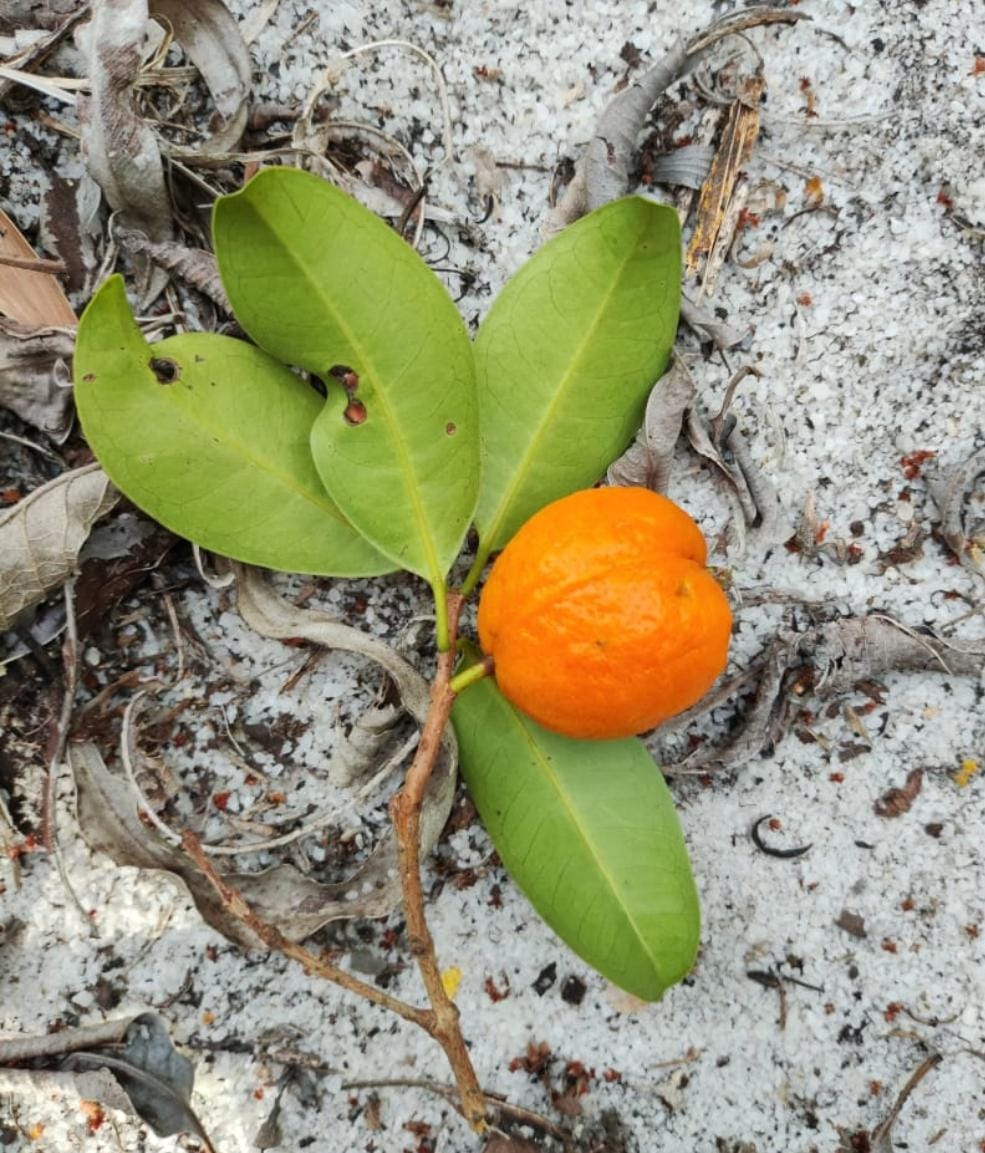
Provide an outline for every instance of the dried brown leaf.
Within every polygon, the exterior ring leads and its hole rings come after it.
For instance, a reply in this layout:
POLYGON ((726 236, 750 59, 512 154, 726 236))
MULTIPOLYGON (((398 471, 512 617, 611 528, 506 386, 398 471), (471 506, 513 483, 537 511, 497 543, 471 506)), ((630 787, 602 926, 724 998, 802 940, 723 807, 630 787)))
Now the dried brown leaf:
MULTIPOLYGON (((858 683, 875 680, 892 671, 934 672, 952 676, 981 676, 985 670, 985 637, 958 642, 920 633, 888 617, 874 614, 830 622, 806 633, 780 632, 756 661, 763 669, 756 694, 735 735, 723 745, 702 745, 677 764, 663 763, 665 773, 700 774, 715 766, 734 769, 774 747, 786 731, 800 701, 828 699, 849 693, 858 683)), ((722 691, 715 691, 687 714, 693 720, 708 708, 722 704, 722 691)), ((745 674, 739 674, 729 683, 737 694, 747 682, 745 674)), ((911 801, 920 790, 915 778, 904 786, 912 792, 911 801)))
POLYGON ((211 1149, 208 1139, 189 1104, 194 1080, 194 1066, 176 1050, 160 1017, 150 1012, 131 1017, 39 1036, 21 1036, 0 1040, 0 1066, 57 1059, 61 1072, 54 1074, 32 1069, 14 1071, 11 1090, 23 1092, 25 1085, 36 1089, 42 1084, 68 1092, 74 1089, 83 1100, 93 1100, 140 1117, 162 1138, 184 1132, 194 1133, 211 1149))
POLYGON ((29 263, 39 260, 36 253, 9 217, 0 209, 0 313, 23 325, 35 328, 47 327, 74 326, 77 322, 77 317, 55 275, 4 263, 4 257, 29 263))
POLYGON ((123 228, 116 231, 120 241, 129 251, 139 253, 148 257, 156 264, 187 283, 208 297, 226 313, 231 316, 232 310, 219 274, 216 258, 212 252, 175 243, 161 244, 153 242, 140 232, 123 228))
POLYGON ((31 493, 0 518, 0 631, 10 628, 21 612, 44 599, 52 590, 62 585, 75 570, 79 553, 94 523, 114 506, 119 497, 105 473, 95 464, 62 475, 31 493))
POLYGON ((692 402, 695 394, 694 384, 685 367, 678 362, 654 386, 648 399, 642 427, 631 447, 608 468, 607 480, 610 485, 644 487, 665 495, 669 484, 675 448, 680 435, 685 411, 692 402))
POLYGON ((67 291, 88 299, 99 271, 102 228, 98 218, 101 196, 99 187, 86 173, 80 178, 67 178, 54 173, 49 176, 49 186, 42 199, 39 238, 46 250, 55 253, 66 267, 65 282, 67 291))
POLYGON ((896 818, 908 812, 916 798, 922 790, 923 776, 923 770, 918 768, 910 771, 903 786, 891 788, 874 802, 873 811, 877 816, 888 819, 896 818))
MULTIPOLYGON (((188 57, 198 70, 215 103, 221 122, 208 138, 207 147, 212 152, 230 151, 237 148, 246 126, 251 78, 251 63, 248 49, 238 23, 221 0, 150 0, 149 14, 168 23, 188 57)), ((195 155, 198 149, 170 146, 167 151, 176 156, 195 155)))
POLYGON ((67 436, 71 425, 73 407, 72 402, 70 363, 74 348, 74 334, 70 331, 45 328, 30 328, 0 317, 0 405, 11 410, 23 420, 60 442, 67 436))
POLYGON ((686 255, 685 271, 692 274, 696 273, 703 258, 709 260, 718 243, 736 188, 740 173, 747 161, 758 137, 760 124, 759 101, 765 89, 765 81, 758 75, 745 80, 740 96, 732 105, 709 174, 702 187, 697 210, 697 217, 686 255))
MULTIPOLYGON (((221 904, 214 890, 181 848, 168 842, 142 820, 134 793, 122 778, 109 771, 94 744, 70 747, 69 760, 76 781, 78 823, 83 836, 93 850, 107 853, 117 864, 165 871, 183 882, 203 918, 217 931, 244 948, 259 948, 260 944, 247 927, 221 904)), ((399 904, 400 888, 395 873, 395 857, 390 839, 386 837, 355 872, 338 884, 319 883, 286 862, 257 873, 224 872, 224 880, 237 889, 262 919, 274 925, 288 938, 301 942, 330 921, 352 918, 370 918, 388 915, 399 904)), ((428 851, 434 843, 434 802, 426 802, 429 830, 428 851)))
POLYGON ((980 448, 938 482, 931 482, 928 487, 941 515, 941 528, 944 538, 962 564, 976 574, 985 577, 985 532, 965 528, 963 511, 976 487, 976 482, 985 475, 985 448, 980 448))
MULTIPOLYGON (((147 0, 93 0, 88 39, 88 61, 91 90, 88 95, 80 93, 77 104, 81 131, 82 157, 89 173, 101 187, 112 209, 120 214, 123 223, 144 233, 153 241, 163 243, 173 238, 171 201, 166 188, 162 159, 155 132, 136 112, 132 92, 140 73, 148 16, 147 0)), ((165 272, 152 273, 145 263, 141 273, 143 294, 149 299, 157 295, 168 281, 165 272)))
POLYGON ((599 119, 594 134, 576 168, 576 173, 547 223, 545 232, 555 232, 582 215, 627 193, 636 150, 636 144, 651 107, 667 88, 696 65, 705 51, 721 39, 760 24, 779 23, 792 24, 810 16, 788 8, 757 6, 723 18, 689 41, 678 41, 656 65, 643 74, 635 78, 607 105, 599 119))

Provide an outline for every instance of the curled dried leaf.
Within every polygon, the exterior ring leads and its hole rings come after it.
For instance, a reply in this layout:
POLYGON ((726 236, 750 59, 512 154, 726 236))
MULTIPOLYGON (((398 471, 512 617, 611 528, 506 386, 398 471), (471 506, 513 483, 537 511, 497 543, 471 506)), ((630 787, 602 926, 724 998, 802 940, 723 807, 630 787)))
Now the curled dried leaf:
MULTIPOLYGON (((220 903, 212 886, 183 851, 142 821, 135 794, 122 778, 109 771, 94 745, 70 748, 69 758, 76 781, 78 823, 91 848, 106 852, 116 863, 167 871, 183 881, 205 921, 231 940, 248 948, 259 946, 249 929, 220 903)), ((391 834, 386 834, 360 868, 338 885, 318 883, 287 863, 256 873, 227 873, 223 875, 261 917, 296 942, 304 939, 332 920, 385 916, 398 906, 401 892, 391 834)), ((263 635, 279 639, 303 638, 324 646, 359 653, 379 663, 393 680, 405 709, 422 724, 429 703, 428 685, 416 671, 383 642, 315 611, 298 609, 279 597, 255 570, 237 565, 239 611, 249 625, 263 635)), ((435 769, 425 793, 421 819, 421 851, 429 853, 445 823, 453 801, 457 749, 451 728, 445 733, 435 769)))
POLYGON ((782 23, 790 25, 809 16, 788 8, 758 6, 723 18, 689 41, 680 40, 648 71, 635 78, 606 107, 599 119, 594 134, 576 168, 576 174, 548 221, 545 231, 553 233, 590 211, 626 193, 635 156, 637 140, 644 127, 647 115, 655 102, 671 85, 694 67, 707 49, 724 38, 761 24, 782 23))
POLYGON ((184 1132, 196 1134, 211 1149, 208 1138, 189 1104, 195 1076, 193 1064, 174 1048, 162 1019, 150 1012, 130 1017, 39 1036, 19 1036, 0 1041, 0 1065, 13 1066, 12 1083, 3 1090, 15 1092, 27 1086, 39 1087, 38 1082, 66 1091, 71 1083, 82 1099, 96 1101, 138 1116, 162 1138, 184 1132), (17 1071, 15 1066, 30 1061, 33 1065, 57 1059, 61 1073, 40 1072, 35 1068, 17 1071))
MULTIPOLYGON (((149 12, 152 17, 166 20, 188 57, 198 70, 213 99, 222 122, 210 135, 207 146, 212 153, 236 149, 245 130, 248 112, 247 104, 251 83, 251 63, 248 49, 238 23, 221 0, 150 0, 149 12)), ((198 148, 169 146, 167 152, 178 157, 195 156, 198 148)))
POLYGON ((121 242, 129 251, 145 255, 160 267, 182 280, 209 298, 229 316, 233 313, 221 281, 215 256, 212 252, 175 243, 156 243, 139 231, 123 228, 116 231, 121 242))
POLYGON ((60 442, 68 435, 72 421, 71 362, 74 346, 74 335, 72 330, 28 327, 0 317, 0 405, 11 410, 24 421, 60 442))
MULTIPOLYGON (((82 156, 88 172, 101 187, 112 209, 120 213, 123 222, 161 244, 173 238, 171 205, 165 182, 163 162, 154 129, 137 114, 132 93, 140 72, 148 19, 147 0, 93 0, 88 40, 88 60, 91 89, 88 95, 80 94, 78 101, 82 156)), ((167 282, 166 273, 152 273, 145 261, 141 272, 145 297, 154 298, 167 282)))
POLYGON ((75 571, 79 553, 94 523, 117 503, 119 495, 99 466, 92 465, 63 474, 31 493, 0 518, 0 632, 12 627, 20 613, 44 599, 52 590, 62 585, 75 571))
POLYGON ((695 391, 693 381, 683 364, 678 361, 654 386, 648 399, 642 427, 631 447, 608 468, 607 480, 610 485, 645 487, 662 494, 667 493, 675 448, 680 435, 685 411, 694 399, 695 391))
POLYGON ((963 566, 985 578, 985 523, 980 521, 977 527, 966 526, 965 509, 976 489, 976 482, 985 477, 985 448, 980 448, 938 482, 930 482, 930 493, 940 512, 942 535, 963 566))
MULTIPOLYGON (((934 672, 952 676, 981 676, 985 670, 985 637, 959 642, 945 640, 928 633, 918 632, 887 616, 875 614, 826 623, 805 633, 783 631, 776 636, 756 661, 762 668, 758 688, 736 735, 723 745, 703 745, 676 764, 663 764, 665 773, 697 774, 716 766, 734 770, 755 757, 771 751, 788 728, 801 703, 810 697, 821 700, 847 694, 857 683, 875 681, 891 671, 934 672)), ((691 720, 723 702, 727 687, 733 696, 748 684, 748 675, 740 673, 688 713, 691 720)), ((915 797, 920 787, 916 777, 903 786, 915 797)))

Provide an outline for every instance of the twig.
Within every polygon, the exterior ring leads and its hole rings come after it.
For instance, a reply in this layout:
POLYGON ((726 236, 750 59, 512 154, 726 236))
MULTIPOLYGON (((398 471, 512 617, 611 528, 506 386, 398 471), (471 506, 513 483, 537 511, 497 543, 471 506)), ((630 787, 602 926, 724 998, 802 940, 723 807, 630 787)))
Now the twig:
POLYGON ((459 1024, 459 1011, 445 991, 425 913, 420 873, 420 830, 422 801, 442 745, 455 695, 450 684, 456 658, 455 641, 464 598, 458 593, 443 596, 447 606, 449 645, 440 655, 416 754, 405 779, 404 787, 390 804, 410 949, 418 964, 431 1006, 427 1009, 410 1005, 357 978, 286 938, 279 930, 257 914, 240 893, 227 884, 208 859, 205 847, 194 833, 187 829, 182 836, 182 846, 217 893, 225 910, 241 922, 270 949, 297 961, 309 974, 328 980, 420 1026, 443 1047, 455 1078, 463 1116, 477 1132, 485 1131, 487 1100, 479 1084, 459 1024))
POLYGON ((908 1098, 926 1075, 942 1061, 943 1057, 942 1053, 932 1053, 914 1072, 904 1086, 887 1116, 871 1133, 870 1140, 873 1153, 892 1153, 893 1147, 891 1133, 900 1113, 908 1098))
POLYGON ((439 654, 437 673, 431 689, 429 710, 414 760, 406 775, 404 787, 391 801, 390 810, 395 833, 397 854, 410 950, 416 959, 434 1015, 434 1035, 445 1051, 458 1085, 464 1115, 473 1128, 480 1132, 485 1128, 485 1098, 477 1079, 459 1024, 459 1011, 444 988, 432 938, 425 914, 420 872, 420 819, 423 796, 439 752, 455 696, 450 684, 456 658, 455 646, 458 622, 463 603, 461 594, 447 594, 448 647, 439 654))
MULTIPOLYGON (((459 1104, 456 1087, 425 1079, 399 1078, 361 1080, 344 1082, 341 1088, 344 1092, 380 1088, 403 1088, 418 1089, 433 1093, 445 1099, 457 1108, 459 1104)), ((485 1099, 489 1109, 511 1119, 540 1130, 558 1139, 567 1146, 571 1139, 570 1134, 546 1117, 531 1110, 512 1104, 496 1095, 487 1094, 485 1099)), ((678 1064, 683 1062, 677 1061, 671 1063, 678 1064)))
POLYGON ((316 956, 301 945, 288 939, 274 926, 260 918, 239 892, 226 883, 211 864, 198 837, 189 829, 182 834, 182 846, 214 889, 225 910, 242 922, 272 951, 279 952, 300 964, 309 974, 331 982, 374 1003, 431 1032, 432 1013, 396 999, 374 985, 366 983, 321 957, 316 956))
POLYGON ((0 265, 6 266, 25 271, 55 275, 61 275, 67 272, 65 264, 59 260, 22 258, 8 255, 0 254, 0 265))

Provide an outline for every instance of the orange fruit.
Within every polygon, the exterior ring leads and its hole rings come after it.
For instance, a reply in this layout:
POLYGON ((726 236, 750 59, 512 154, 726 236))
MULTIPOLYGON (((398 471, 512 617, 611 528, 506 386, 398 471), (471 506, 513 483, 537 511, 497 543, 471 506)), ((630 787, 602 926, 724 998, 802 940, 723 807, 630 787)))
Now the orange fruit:
POLYGON ((545 507, 524 524, 495 561, 481 595, 478 618, 481 650, 493 659, 497 683, 507 700, 546 728, 572 737, 597 739, 623 737, 648 730, 698 702, 725 668, 732 617, 723 591, 705 567, 706 544, 695 522, 669 499, 642 488, 603 488, 577 492, 545 507))

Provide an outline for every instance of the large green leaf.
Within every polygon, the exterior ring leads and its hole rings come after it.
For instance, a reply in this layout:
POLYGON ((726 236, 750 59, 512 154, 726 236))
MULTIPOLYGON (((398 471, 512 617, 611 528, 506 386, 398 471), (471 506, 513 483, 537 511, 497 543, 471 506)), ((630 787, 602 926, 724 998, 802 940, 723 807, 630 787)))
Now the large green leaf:
POLYGON ((475 350, 481 428, 482 474, 476 521, 480 536, 479 556, 468 583, 473 586, 489 553, 502 547, 525 521, 548 502, 594 483, 639 429, 650 388, 666 367, 678 323, 681 268, 679 223, 674 210, 637 196, 612 203, 586 216, 545 245, 518 272, 495 300, 478 333, 475 350))
POLYGON ((643 999, 655 1000, 688 972, 695 958, 699 932, 699 908, 685 844, 673 804, 662 775, 640 740, 577 741, 546 731, 509 704, 489 678, 466 689, 454 703, 453 719, 459 744, 460 768, 480 815, 507 869, 542 917, 572 949, 614 983, 643 999))
POLYGON ((401 566, 425 577, 438 590, 461 546, 474 509, 478 485, 478 430, 472 352, 464 325, 444 287, 417 254, 396 233, 356 201, 318 177, 293 169, 268 169, 256 176, 243 190, 216 202, 213 232, 221 275, 238 320, 257 343, 280 359, 321 375, 329 384, 327 401, 312 431, 311 448, 322 481, 345 514, 374 545, 401 566))
POLYGON ((188 334, 148 346, 132 317, 121 278, 113 277, 97 292, 80 321, 75 356, 75 395, 85 435, 110 478, 136 505, 175 532, 228 557, 273 568, 330 575, 374 575, 394 567, 353 529, 324 490, 311 459, 308 436, 321 407, 321 398, 289 370, 250 344, 214 334, 188 334))

